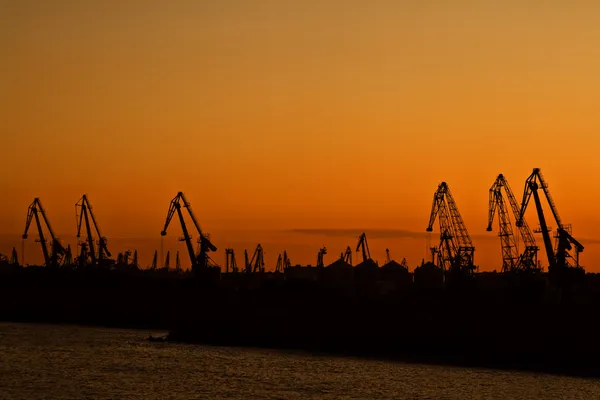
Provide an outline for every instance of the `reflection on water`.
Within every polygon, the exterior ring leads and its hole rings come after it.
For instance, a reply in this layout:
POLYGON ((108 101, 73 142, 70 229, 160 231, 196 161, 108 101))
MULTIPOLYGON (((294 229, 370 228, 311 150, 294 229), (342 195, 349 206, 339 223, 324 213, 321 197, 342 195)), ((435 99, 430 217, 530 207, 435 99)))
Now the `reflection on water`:
POLYGON ((600 399, 600 381, 539 374, 418 365, 366 360, 317 356, 268 350, 242 349, 146 342, 149 332, 83 327, 0 323, 0 399, 29 399, 42 398, 63 399, 86 398, 103 399, 183 399, 198 398, 221 399, 454 399, 538 399, 559 398, 600 399))

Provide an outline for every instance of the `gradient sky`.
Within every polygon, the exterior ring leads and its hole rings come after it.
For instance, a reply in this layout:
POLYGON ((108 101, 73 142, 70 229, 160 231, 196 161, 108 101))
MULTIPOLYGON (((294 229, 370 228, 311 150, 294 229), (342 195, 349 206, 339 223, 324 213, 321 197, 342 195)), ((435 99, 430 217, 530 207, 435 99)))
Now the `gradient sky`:
MULTIPOLYGON (((500 245, 493 233, 486 233, 488 190, 498 173, 504 173, 520 198, 524 180, 535 166, 542 168, 564 221, 573 224, 573 234, 587 246, 581 262, 590 270, 600 270, 600 249, 594 244, 600 219, 595 178, 599 176, 600 80, 600 5, 587 1, 455 1, 333 1, 243 0, 193 1, 0 0, 0 116, 2 135, 0 229, 3 253, 19 243, 27 207, 34 197, 41 197, 57 233, 65 237, 75 234, 74 203, 87 192, 108 238, 150 238, 141 259, 149 263, 171 199, 180 190, 185 191, 202 223, 220 249, 263 241, 277 243, 271 250, 272 264, 282 248, 297 248, 292 261, 314 264, 319 246, 331 244, 333 255, 357 241, 350 235, 279 232, 294 229, 398 229, 423 233, 427 225, 433 193, 442 180, 449 184, 477 248, 476 256, 485 269, 500 268, 500 245)), ((396 237, 377 239, 379 261, 386 246, 415 265, 425 254, 425 240, 396 237)), ((174 225, 168 235, 176 237, 180 230, 174 225)), ((29 259, 38 257, 39 250, 28 251, 29 259)), ((536 226, 535 215, 529 214, 530 225, 536 226)))

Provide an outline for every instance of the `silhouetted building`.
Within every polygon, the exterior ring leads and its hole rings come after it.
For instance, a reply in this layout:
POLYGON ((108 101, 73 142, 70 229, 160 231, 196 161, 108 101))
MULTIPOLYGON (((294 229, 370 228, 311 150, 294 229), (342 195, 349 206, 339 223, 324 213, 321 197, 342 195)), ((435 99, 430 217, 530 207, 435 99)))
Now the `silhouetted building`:
POLYGON ((444 275, 443 270, 431 262, 427 262, 422 265, 416 268, 414 272, 414 282, 418 287, 427 288, 431 288, 442 287, 444 284, 444 275))

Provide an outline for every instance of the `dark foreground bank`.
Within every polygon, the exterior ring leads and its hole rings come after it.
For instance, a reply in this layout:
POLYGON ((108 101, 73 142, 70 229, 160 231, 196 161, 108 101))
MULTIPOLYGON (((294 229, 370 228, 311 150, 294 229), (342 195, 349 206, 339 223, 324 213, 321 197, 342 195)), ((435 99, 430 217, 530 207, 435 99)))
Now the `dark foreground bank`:
POLYGON ((532 370, 583 376, 600 376, 600 328, 597 317, 599 301, 595 285, 564 293, 560 302, 545 292, 534 295, 531 286, 508 288, 502 285, 469 285, 456 290, 413 288, 390 295, 378 295, 368 291, 350 292, 343 288, 284 282, 225 282, 208 286, 192 279, 166 278, 138 275, 56 273, 41 270, 8 277, 0 282, 0 319, 4 321, 70 323, 116 327, 170 330, 170 341, 228 346, 265 347, 354 356, 384 358, 415 362, 532 370))

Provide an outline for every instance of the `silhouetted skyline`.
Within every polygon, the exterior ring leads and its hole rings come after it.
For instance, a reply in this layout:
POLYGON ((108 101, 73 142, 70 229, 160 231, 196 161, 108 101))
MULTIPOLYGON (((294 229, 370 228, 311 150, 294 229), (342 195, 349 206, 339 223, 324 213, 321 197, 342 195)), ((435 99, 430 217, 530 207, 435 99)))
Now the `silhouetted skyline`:
MULTIPOLYGON (((203 226, 224 249, 231 229, 253 232, 239 242, 267 244, 256 231, 298 229, 403 229, 420 232, 427 223, 431 193, 442 180, 449 183, 471 235, 485 234, 488 190, 498 172, 505 174, 517 192, 534 165, 544 170, 564 219, 579 238, 597 238, 599 192, 589 189, 600 169, 595 161, 600 125, 597 114, 600 27, 596 20, 600 5, 584 2, 570 3, 550 2, 534 7, 526 3, 436 4, 432 3, 333 1, 318 2, 266 1, 259 4, 240 0, 174 4, 165 0, 142 5, 130 1, 116 2, 59 0, 50 3, 36 0, 7 4, 0 18, 0 35, 7 60, 0 68, 7 78, 0 95, 4 150, 0 163, 3 196, 0 200, 0 233, 21 234, 25 209, 34 197, 41 197, 59 235, 74 232, 73 203, 85 192, 93 198, 106 237, 153 237, 160 229, 169 198, 182 189, 191 200, 203 226)), ((420 261, 423 245, 389 242, 380 246, 414 262, 420 261)), ((311 263, 321 245, 339 246, 318 236, 307 238, 307 252, 289 256, 301 263, 311 263)), ((476 264, 489 265, 499 257, 499 244, 490 239, 489 249, 476 239, 476 264)), ((589 245, 581 261, 592 272, 600 262, 600 251, 589 245)), ((154 247, 140 254, 143 264, 150 260, 154 247)), ((351 241, 338 242, 342 251, 351 241)))

